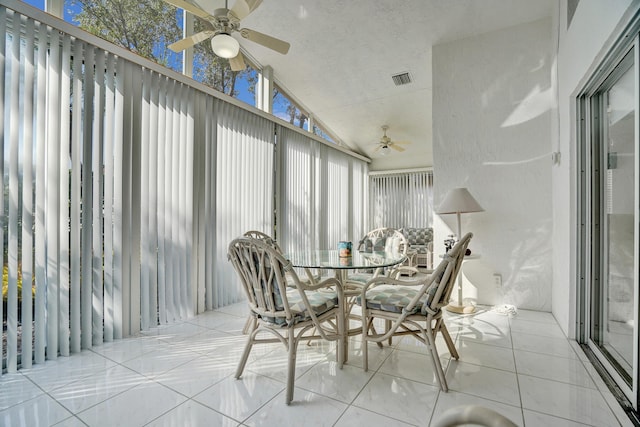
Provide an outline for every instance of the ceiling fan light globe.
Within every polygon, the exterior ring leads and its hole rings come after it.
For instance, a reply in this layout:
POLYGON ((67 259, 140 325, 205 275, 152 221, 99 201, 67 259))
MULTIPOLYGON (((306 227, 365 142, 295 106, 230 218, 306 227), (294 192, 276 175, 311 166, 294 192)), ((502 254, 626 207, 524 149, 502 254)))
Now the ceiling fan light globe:
POLYGON ((387 156, 390 152, 391 151, 389 147, 386 145, 379 150, 379 155, 382 156, 387 156))
POLYGON ((214 36, 211 40, 211 45, 214 52, 219 57, 228 59, 233 58, 237 56, 239 51, 239 42, 235 39, 229 35, 224 33, 221 33, 214 36))

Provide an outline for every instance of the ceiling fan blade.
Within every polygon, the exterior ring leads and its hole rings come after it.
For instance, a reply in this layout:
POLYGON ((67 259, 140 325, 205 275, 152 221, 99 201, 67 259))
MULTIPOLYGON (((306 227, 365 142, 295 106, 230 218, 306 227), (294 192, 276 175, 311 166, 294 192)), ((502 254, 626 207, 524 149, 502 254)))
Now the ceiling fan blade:
POLYGON ((389 147, 395 149, 397 151, 401 152, 405 151, 405 149, 399 146, 395 145, 395 143, 390 145, 389 146, 389 147))
POLYGON ((262 0, 237 0, 233 6, 230 10, 233 14, 238 20, 242 20, 259 6, 262 2, 262 0))
POLYGON ((193 4, 189 3, 184 0, 163 0, 167 3, 182 9, 202 18, 207 19, 212 16, 211 15, 198 7, 194 6, 193 4))
POLYGON ((242 37, 276 51, 282 54, 286 54, 290 47, 289 43, 265 34, 249 29, 244 28, 239 31, 242 37))
POLYGON ((380 145, 376 145, 378 146, 373 150, 373 153, 376 153, 380 151, 380 149, 384 146, 380 145))
POLYGON ((230 58, 229 61, 230 67, 232 71, 243 71, 246 67, 246 65, 241 52, 238 52, 237 56, 233 58, 230 58))
POLYGON ((216 33, 213 31, 202 31, 184 39, 178 41, 169 45, 168 48, 177 53, 178 53, 203 41, 206 40, 216 33))

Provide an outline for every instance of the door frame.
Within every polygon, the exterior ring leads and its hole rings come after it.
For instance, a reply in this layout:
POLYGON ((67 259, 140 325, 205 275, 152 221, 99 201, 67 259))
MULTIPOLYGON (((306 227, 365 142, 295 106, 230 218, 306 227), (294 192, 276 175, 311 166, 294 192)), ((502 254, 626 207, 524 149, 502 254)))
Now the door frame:
POLYGON ((624 406, 631 406, 635 412, 639 409, 639 400, 640 369, 638 365, 638 350, 640 339, 639 317, 638 312, 640 271, 639 267, 640 191, 640 132, 640 38, 638 32, 640 28, 640 17, 636 17, 623 34, 633 33, 633 37, 625 37, 620 40, 604 59, 576 98, 577 175, 576 207, 578 216, 576 246, 577 259, 576 266, 577 299, 576 338, 593 361, 595 366, 604 369, 601 373, 612 390, 624 406), (592 300, 592 284, 598 285, 602 271, 602 259, 600 255, 604 253, 600 227, 603 217, 600 207, 601 196, 600 191, 605 175, 601 171, 603 163, 602 140, 606 138, 605 131, 601 125, 601 118, 606 112, 601 95, 610 81, 615 80, 624 72, 621 66, 626 59, 631 60, 635 68, 635 127, 634 131, 635 147, 634 172, 635 193, 634 198, 634 301, 633 366, 630 380, 631 384, 620 374, 614 365, 600 350, 591 338, 591 308, 597 301, 592 300), (633 56, 629 59, 627 56, 631 51, 633 56))

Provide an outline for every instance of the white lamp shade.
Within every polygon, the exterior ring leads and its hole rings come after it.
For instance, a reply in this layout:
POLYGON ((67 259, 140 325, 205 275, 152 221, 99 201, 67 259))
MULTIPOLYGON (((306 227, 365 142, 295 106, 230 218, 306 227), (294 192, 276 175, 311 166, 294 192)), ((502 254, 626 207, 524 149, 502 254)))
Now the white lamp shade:
POLYGON ((379 151, 379 155, 382 156, 387 156, 390 152, 391 151, 389 147, 385 145, 379 151))
POLYGON ((214 52, 217 56, 228 59, 233 58, 237 56, 239 51, 239 42, 235 39, 229 35, 224 33, 221 33, 214 36, 211 40, 211 45, 214 52))
POLYGON ((466 188, 456 188, 449 190, 444 199, 438 208, 437 213, 440 214, 467 213, 474 212, 482 212, 484 210, 466 188))

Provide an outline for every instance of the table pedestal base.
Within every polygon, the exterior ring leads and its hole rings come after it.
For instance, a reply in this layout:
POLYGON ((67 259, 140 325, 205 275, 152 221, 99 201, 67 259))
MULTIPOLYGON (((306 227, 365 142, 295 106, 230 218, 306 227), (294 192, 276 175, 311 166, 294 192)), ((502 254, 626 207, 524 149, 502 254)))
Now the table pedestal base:
POLYGON ((470 314, 475 312, 475 306, 471 305, 459 305, 454 303, 450 303, 445 307, 447 311, 454 313, 461 314, 470 314))

